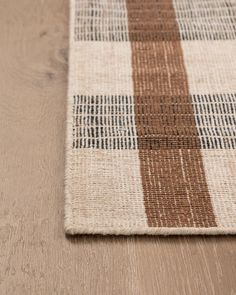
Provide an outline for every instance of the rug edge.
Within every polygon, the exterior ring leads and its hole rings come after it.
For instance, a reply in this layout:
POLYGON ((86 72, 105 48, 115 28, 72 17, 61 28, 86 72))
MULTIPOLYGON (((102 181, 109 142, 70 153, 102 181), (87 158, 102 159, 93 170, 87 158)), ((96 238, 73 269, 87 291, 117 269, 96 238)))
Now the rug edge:
POLYGON ((65 164, 64 187, 64 227, 67 228, 66 224, 73 225, 73 220, 72 197, 70 193, 69 187, 70 181, 69 181, 71 174, 70 166, 71 150, 72 137, 71 132, 73 123, 72 119, 71 110, 71 106, 73 105, 72 98, 72 90, 71 81, 72 73, 71 64, 73 57, 73 50, 74 42, 73 37, 74 15, 74 8, 75 0, 69 0, 69 24, 68 29, 69 37, 68 60, 68 73, 67 78, 68 84, 67 89, 66 112, 66 122, 65 135, 65 164))
POLYGON ((86 234, 113 235, 158 235, 162 236, 173 235, 236 235, 236 227, 234 228, 229 227, 229 228, 224 227, 218 228, 220 227, 200 228, 189 227, 183 228, 164 227, 156 228, 147 227, 137 228, 116 228, 110 227, 112 228, 82 227, 84 226, 79 227, 75 227, 68 222, 65 222, 65 233, 68 235, 86 234))

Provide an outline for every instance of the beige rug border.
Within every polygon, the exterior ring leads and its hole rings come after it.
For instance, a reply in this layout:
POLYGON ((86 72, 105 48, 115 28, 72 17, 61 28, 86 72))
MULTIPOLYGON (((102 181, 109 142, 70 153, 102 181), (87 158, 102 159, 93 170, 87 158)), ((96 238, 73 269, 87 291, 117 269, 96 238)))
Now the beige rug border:
POLYGON ((173 235, 236 235, 236 228, 222 228, 217 227, 205 228, 184 227, 180 228, 167 227, 153 228, 149 227, 127 228, 107 227, 107 228, 83 226, 75 228, 70 224, 66 224, 65 229, 66 234, 72 235, 81 234, 89 234, 112 235, 158 235, 162 236, 173 235))
POLYGON ((67 92, 67 104, 66 123, 65 146, 65 169, 64 186, 65 186, 64 190, 65 194, 64 215, 64 228, 66 233, 72 233, 73 217, 73 197, 70 193, 69 189, 71 172, 70 166, 70 162, 72 154, 71 144, 73 140, 71 132, 73 124, 73 115, 72 111, 73 101, 73 93, 71 83, 72 85, 72 69, 71 65, 73 61, 73 48, 74 44, 73 33, 74 20, 75 18, 74 14, 75 0, 69 0, 69 32, 68 67, 68 74, 67 81, 68 85, 67 92))

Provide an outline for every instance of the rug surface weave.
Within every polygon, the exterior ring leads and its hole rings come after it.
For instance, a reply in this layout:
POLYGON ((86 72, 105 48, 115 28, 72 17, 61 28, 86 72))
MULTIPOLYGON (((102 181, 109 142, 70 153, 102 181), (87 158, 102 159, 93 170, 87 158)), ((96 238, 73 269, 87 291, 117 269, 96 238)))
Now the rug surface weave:
POLYGON ((71 0, 69 81, 67 124, 65 198, 65 229, 67 233, 134 234, 236 234, 236 228, 236 0, 71 0))

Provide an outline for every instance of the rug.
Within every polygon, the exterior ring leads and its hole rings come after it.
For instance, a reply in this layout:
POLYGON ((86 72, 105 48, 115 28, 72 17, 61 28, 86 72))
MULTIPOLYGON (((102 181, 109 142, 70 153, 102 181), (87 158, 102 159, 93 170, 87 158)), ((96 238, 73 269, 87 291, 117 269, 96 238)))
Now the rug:
POLYGON ((65 195, 65 230, 67 234, 159 234, 163 235, 176 234, 236 234, 236 50, 236 1, 225 0, 71 0, 70 25, 70 44, 67 121, 65 195))

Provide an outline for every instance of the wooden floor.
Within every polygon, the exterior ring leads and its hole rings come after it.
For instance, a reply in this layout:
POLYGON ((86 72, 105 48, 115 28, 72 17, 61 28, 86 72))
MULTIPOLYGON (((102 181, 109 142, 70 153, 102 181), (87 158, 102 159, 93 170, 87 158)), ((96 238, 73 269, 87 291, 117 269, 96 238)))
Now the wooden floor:
POLYGON ((120 294, 164 295, 219 294, 236 294, 236 237, 229 237, 121 237, 79 236, 75 238, 66 238, 63 229, 63 208, 64 150, 67 74, 68 38, 68 0, 0 0, 0 150, 0 294, 30 295, 34 294, 105 295, 120 294))

